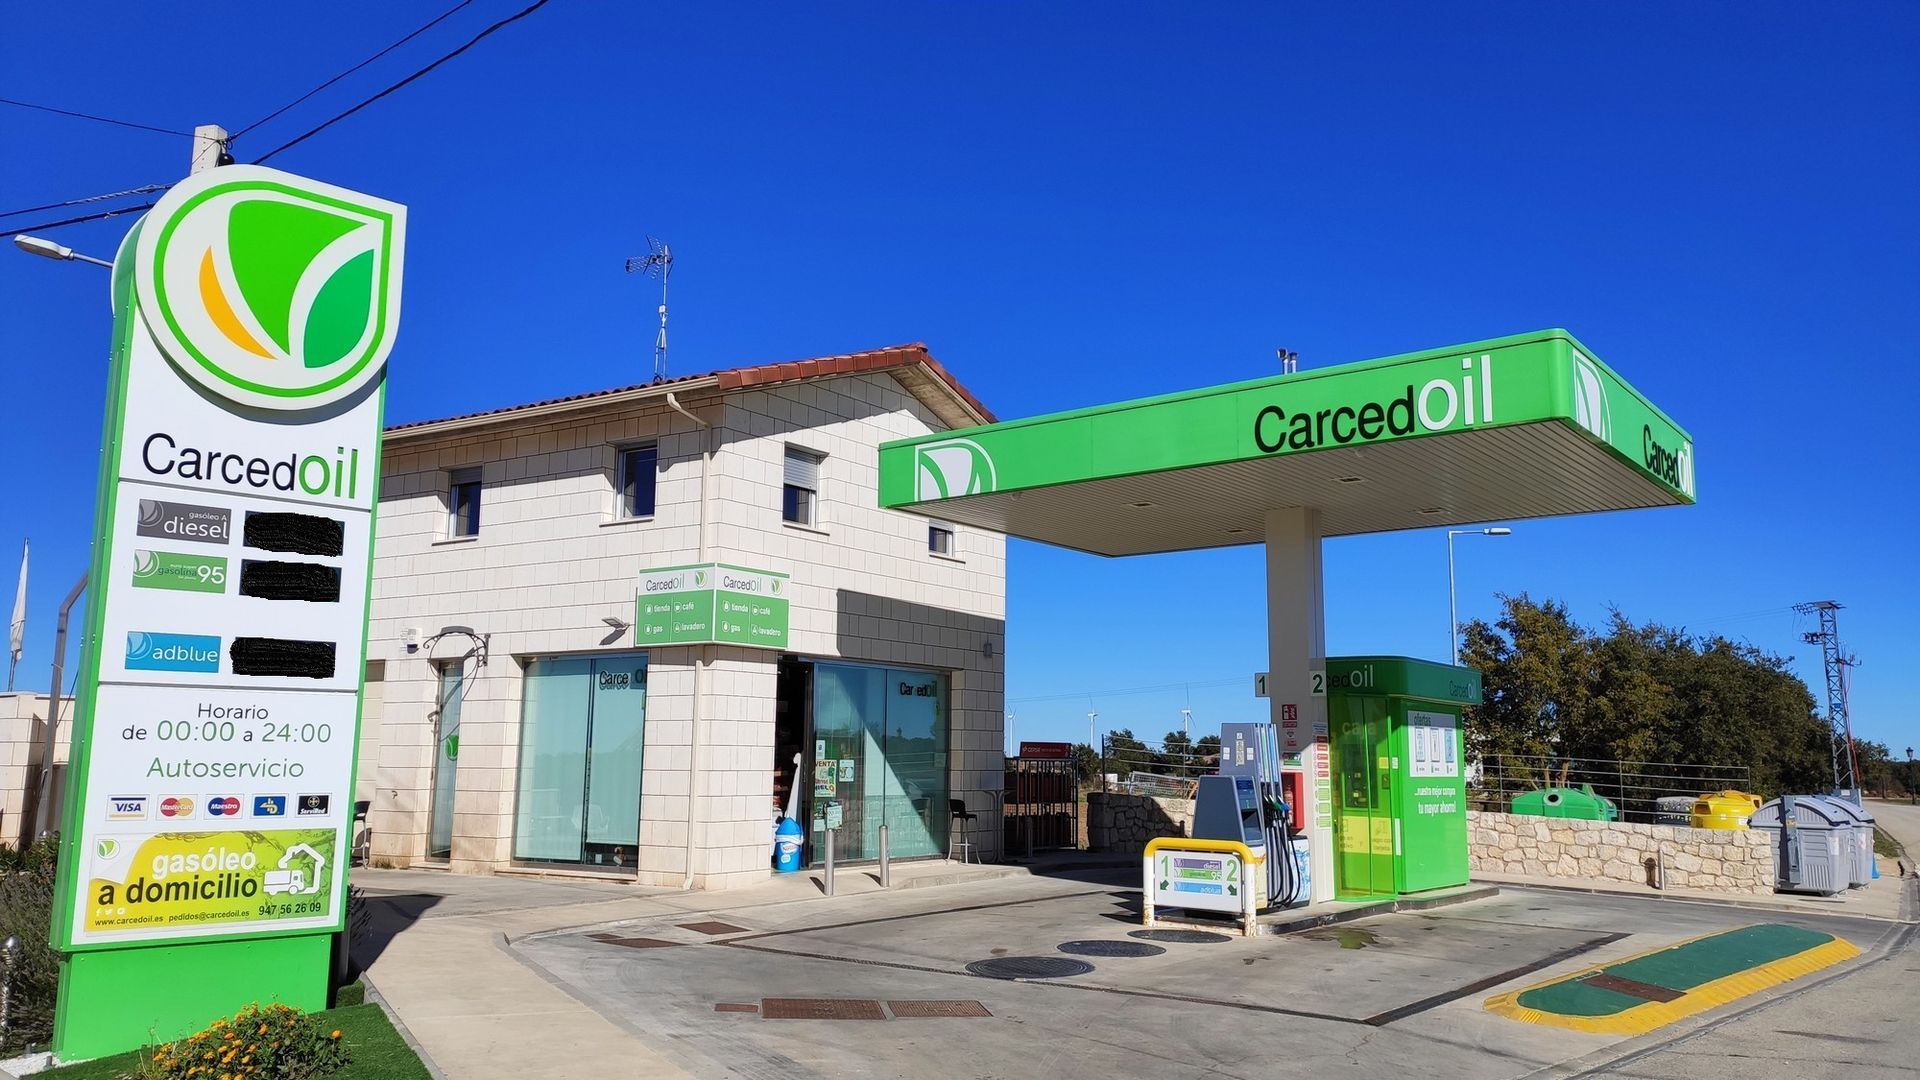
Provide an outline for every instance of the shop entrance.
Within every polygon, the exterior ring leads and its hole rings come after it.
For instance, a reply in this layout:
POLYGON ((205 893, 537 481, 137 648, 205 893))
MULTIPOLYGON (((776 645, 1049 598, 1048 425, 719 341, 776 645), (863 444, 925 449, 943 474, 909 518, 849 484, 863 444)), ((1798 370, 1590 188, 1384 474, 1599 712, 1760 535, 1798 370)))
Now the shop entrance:
POLYGON ((442 860, 450 858, 452 844, 461 710, 466 690, 466 680, 461 660, 437 664, 437 706, 431 717, 435 741, 433 778, 431 793, 429 834, 426 854, 429 859, 442 860))
POLYGON ((539 658, 526 662, 513 857, 520 861, 573 864, 612 870, 633 869, 639 828, 643 741, 647 690, 647 660, 645 652, 599 656, 539 658))
POLYGON ((951 816, 948 779, 949 687, 945 674, 915 670, 786 658, 779 673, 773 790, 779 813, 785 811, 794 784, 799 783, 798 816, 807 829, 809 866, 824 858, 822 819, 830 805, 837 806, 842 823, 836 837, 836 860, 864 860, 878 857, 878 829, 886 824, 891 858, 909 858, 943 854, 951 816))

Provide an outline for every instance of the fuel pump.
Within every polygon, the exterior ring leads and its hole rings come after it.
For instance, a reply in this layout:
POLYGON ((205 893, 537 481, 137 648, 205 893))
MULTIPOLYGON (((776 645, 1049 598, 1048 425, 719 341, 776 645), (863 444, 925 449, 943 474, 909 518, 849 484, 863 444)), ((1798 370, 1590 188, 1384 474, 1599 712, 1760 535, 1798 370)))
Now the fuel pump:
POLYGON ((1267 876, 1265 892, 1267 906, 1282 906, 1305 901, 1307 895, 1305 844, 1294 825, 1298 804, 1299 774, 1284 771, 1274 727, 1266 723, 1235 723, 1222 725, 1219 776, 1201 778, 1196 798, 1193 835, 1198 838, 1239 840, 1263 851, 1267 876))

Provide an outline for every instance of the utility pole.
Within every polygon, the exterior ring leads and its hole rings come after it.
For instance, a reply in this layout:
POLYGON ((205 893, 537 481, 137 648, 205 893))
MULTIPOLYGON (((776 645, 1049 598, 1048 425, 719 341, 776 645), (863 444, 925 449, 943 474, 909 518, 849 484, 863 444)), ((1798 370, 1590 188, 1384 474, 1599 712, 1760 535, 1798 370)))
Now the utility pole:
POLYGON ((1842 606, 1830 600, 1796 604, 1794 608, 1798 613, 1818 615, 1820 631, 1803 633, 1804 641, 1822 647, 1830 730, 1830 754, 1836 791, 1850 794, 1857 803, 1860 798, 1857 770, 1848 710, 1846 668, 1856 663, 1854 656, 1842 654, 1837 627, 1837 612, 1842 606))
POLYGON ((233 160, 228 149, 230 136, 226 129, 218 125, 199 125, 194 130, 192 156, 190 164, 190 175, 218 166, 232 164, 233 160))

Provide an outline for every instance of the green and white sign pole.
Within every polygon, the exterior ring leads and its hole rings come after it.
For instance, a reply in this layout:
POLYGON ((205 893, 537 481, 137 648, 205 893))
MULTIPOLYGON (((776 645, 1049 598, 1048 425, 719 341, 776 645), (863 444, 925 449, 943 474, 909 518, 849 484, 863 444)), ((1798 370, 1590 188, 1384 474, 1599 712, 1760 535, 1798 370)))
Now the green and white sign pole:
POLYGON ((234 166, 202 171, 174 186, 125 238, 113 267, 114 341, 96 508, 89 605, 63 820, 51 944, 62 956, 53 1050, 62 1061, 94 1058, 189 1033, 254 1001, 318 1008, 326 1001, 332 935, 343 929, 386 365, 398 323, 405 207, 262 167, 234 166))

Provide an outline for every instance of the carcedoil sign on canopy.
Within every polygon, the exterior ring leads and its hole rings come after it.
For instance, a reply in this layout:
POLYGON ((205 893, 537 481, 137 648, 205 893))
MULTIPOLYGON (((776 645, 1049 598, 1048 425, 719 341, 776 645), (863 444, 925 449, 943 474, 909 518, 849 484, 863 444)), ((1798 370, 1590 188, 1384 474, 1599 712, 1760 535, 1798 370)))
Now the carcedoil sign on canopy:
POLYGON ((174 186, 124 239, 113 268, 114 342, 96 512, 88 619, 62 828, 52 945, 63 955, 53 1047, 63 1061, 93 1058, 191 1032, 256 1000, 322 1008, 327 996, 332 935, 343 928, 386 364, 398 318, 406 210, 396 204, 257 166, 205 170, 174 186))

